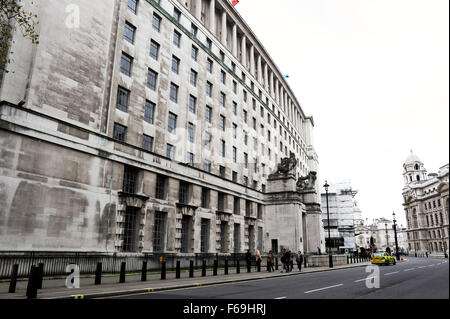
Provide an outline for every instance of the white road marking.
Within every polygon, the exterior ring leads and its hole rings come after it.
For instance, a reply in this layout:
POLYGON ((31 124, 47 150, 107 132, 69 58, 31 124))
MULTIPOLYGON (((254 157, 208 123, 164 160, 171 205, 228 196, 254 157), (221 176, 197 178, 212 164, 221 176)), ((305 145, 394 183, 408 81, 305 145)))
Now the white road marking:
POLYGON ((354 281, 355 282, 359 282, 369 280, 377 277, 378 276, 373 276, 371 277, 370 277, 358 280, 354 281))
POLYGON ((278 300, 283 299, 287 299, 287 297, 279 297, 274 299, 278 300))
POLYGON ((337 287, 343 286, 343 284, 339 284, 337 285, 331 286, 322 288, 309 291, 305 292, 305 294, 306 294, 319 291, 327 289, 329 289, 337 287))
POLYGON ((416 268, 410 268, 412 269, 408 269, 404 270, 405 272, 408 271, 414 270, 416 268))
POLYGON ((400 272, 398 271, 394 272, 390 272, 392 273, 383 274, 386 276, 398 273, 400 272))
POLYGON ((421 266, 417 268, 422 269, 427 267, 429 266, 421 266))
POLYGON ((427 267, 432 267, 436 265, 434 264, 430 265, 427 267))

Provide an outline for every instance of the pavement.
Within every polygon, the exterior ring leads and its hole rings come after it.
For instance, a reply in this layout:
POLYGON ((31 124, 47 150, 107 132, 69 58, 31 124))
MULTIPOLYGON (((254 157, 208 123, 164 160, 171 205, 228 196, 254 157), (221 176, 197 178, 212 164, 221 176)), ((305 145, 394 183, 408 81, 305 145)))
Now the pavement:
MULTIPOLYGON (((327 272, 334 272, 339 270, 363 267, 371 264, 368 262, 336 266, 332 269, 326 267, 303 268, 300 273, 295 267, 292 273, 280 273, 280 270, 270 273, 263 268, 260 272, 255 272, 254 266, 251 273, 247 273, 246 267, 241 267, 241 273, 237 274, 234 268, 229 268, 229 275, 225 275, 223 269, 219 269, 217 276, 213 276, 212 270, 208 270, 206 278, 201 276, 201 270, 194 271, 194 278, 189 278, 189 271, 182 271, 180 279, 175 279, 175 272, 168 272, 165 280, 161 280, 160 274, 149 273, 145 282, 141 282, 141 275, 126 275, 126 283, 119 283, 119 276, 103 276, 101 285, 94 285, 94 277, 86 277, 80 278, 80 288, 76 289, 68 289, 65 284, 66 278, 52 279, 44 279, 43 284, 43 289, 38 290, 38 299, 86 299, 122 296, 136 294, 160 292, 174 290, 212 286, 215 285, 235 283, 268 279, 292 277, 314 273, 327 272)), ((9 285, 9 281, 0 282, 0 299, 26 299, 27 280, 17 282, 16 293, 8 293, 9 285)))

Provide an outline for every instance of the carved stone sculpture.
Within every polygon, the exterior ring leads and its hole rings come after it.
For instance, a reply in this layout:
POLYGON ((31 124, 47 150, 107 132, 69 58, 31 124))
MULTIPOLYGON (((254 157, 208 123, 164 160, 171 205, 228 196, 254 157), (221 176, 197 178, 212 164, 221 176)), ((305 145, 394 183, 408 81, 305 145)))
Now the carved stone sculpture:
POLYGON ((317 172, 310 172, 307 176, 301 177, 298 179, 297 184, 297 188, 300 190, 310 190, 315 188, 315 184, 317 177, 317 172))

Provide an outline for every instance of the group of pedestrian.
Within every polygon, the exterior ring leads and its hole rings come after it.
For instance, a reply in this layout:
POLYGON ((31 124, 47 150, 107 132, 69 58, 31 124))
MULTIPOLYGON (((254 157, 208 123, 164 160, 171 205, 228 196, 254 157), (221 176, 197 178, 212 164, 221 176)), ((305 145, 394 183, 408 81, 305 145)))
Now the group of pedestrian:
MULTIPOLYGON (((293 271, 294 265, 294 257, 297 264, 298 271, 301 271, 302 265, 304 261, 304 257, 300 250, 295 256, 290 250, 283 249, 281 255, 282 268, 281 273, 285 272, 288 273, 293 271)), ((275 270, 274 266, 275 262, 273 251, 271 249, 267 257, 267 272, 274 272, 275 270)), ((256 262, 255 267, 257 271, 261 267, 262 259, 261 252, 257 249, 255 259, 256 262)), ((251 263, 251 254, 248 249, 246 256, 247 267, 250 267, 251 263)))
POLYGON ((285 249, 283 249, 281 255, 282 268, 281 272, 283 273, 284 272, 288 273, 293 271, 294 265, 294 256, 297 263, 298 271, 301 271, 302 266, 304 258, 302 253, 299 250, 296 256, 289 250, 285 249))

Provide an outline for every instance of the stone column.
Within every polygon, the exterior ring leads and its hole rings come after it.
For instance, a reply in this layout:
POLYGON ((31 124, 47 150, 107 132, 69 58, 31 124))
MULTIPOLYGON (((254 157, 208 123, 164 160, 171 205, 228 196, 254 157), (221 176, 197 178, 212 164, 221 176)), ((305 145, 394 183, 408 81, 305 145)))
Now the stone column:
POLYGON ((255 73, 255 65, 254 52, 254 48, 253 43, 250 48, 250 72, 254 77, 255 73))
POLYGON ((222 16, 221 23, 222 21, 221 40, 222 44, 226 47, 227 47, 227 16, 226 11, 223 11, 222 16))
POLYGON ((209 11, 210 19, 210 32, 214 34, 215 34, 215 28, 216 24, 215 17, 215 0, 210 0, 210 13, 209 11))
POLYGON ((232 33, 232 53, 236 58, 237 56, 237 25, 235 24, 233 24, 232 33))
POLYGON ((261 55, 258 55, 257 62, 257 69, 258 75, 257 79, 260 84, 263 84, 262 77, 262 59, 261 55))
POLYGON ((266 91, 269 91, 269 84, 268 71, 268 67, 267 62, 264 66, 264 84, 266 91))
POLYGON ((202 0, 196 0, 195 3, 196 7, 195 8, 195 17, 199 20, 201 20, 202 4, 202 0))
POLYGON ((243 65, 243 66, 247 68, 248 67, 247 62, 247 55, 246 40, 246 36, 244 35, 242 36, 241 49, 242 53, 241 62, 243 65))
POLYGON ((280 93, 279 88, 279 83, 278 78, 275 78, 275 99, 278 105, 280 105, 280 101, 279 96, 280 93))
POLYGON ((270 93, 272 98, 274 98, 275 94, 274 93, 274 76, 273 71, 270 71, 270 93))

